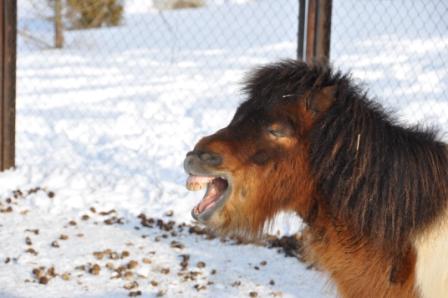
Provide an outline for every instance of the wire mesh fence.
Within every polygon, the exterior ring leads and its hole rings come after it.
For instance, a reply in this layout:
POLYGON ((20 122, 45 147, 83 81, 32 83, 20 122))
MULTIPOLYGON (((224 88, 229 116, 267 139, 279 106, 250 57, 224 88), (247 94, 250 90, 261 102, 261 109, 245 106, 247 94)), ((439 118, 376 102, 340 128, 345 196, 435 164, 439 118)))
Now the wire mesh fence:
MULTIPOLYGON (((118 26, 78 29, 71 28, 66 19, 67 11, 63 11, 64 27, 64 43, 61 49, 54 49, 54 13, 51 1, 20 0, 18 5, 19 23, 17 85, 17 165, 32 171, 39 169, 40 175, 57 179, 69 175, 79 175, 79 187, 94 189, 105 187, 129 190, 129 185, 143 196, 148 195, 162 196, 184 179, 181 167, 184 154, 199 137, 226 125, 241 99, 240 83, 245 73, 254 66, 284 58, 296 58, 298 0, 229 0, 203 1, 199 8, 170 9, 168 2, 131 0, 119 2, 123 5, 123 18, 118 26), (148 194, 148 184, 160 190, 148 194)), ((448 5, 444 0, 386 1, 333 0, 331 59, 335 66, 350 71, 369 91, 370 95, 398 112, 401 118, 409 122, 437 123, 448 131, 448 64, 448 21, 445 17, 448 5)))
POLYGON ((197 138, 226 124, 241 98, 239 82, 247 70, 254 66, 281 58, 294 58, 296 49, 297 13, 297 1, 208 1, 202 8, 157 10, 147 1, 124 1, 124 14, 120 26, 80 30, 65 30, 63 49, 52 49, 53 35, 52 10, 42 1, 24 1, 19 3, 19 21, 17 147, 17 165, 31 165, 44 171, 46 175, 70 175, 77 169, 81 169, 81 186, 90 188, 113 187, 120 189, 120 185, 134 185, 138 191, 145 192, 148 184, 165 191, 162 181, 183 182, 184 176, 181 165, 186 152, 197 138))
POLYGON ((397 113, 400 118, 409 123, 422 123, 423 125, 438 126, 444 131, 448 132, 448 52, 448 21, 446 17, 448 10, 448 2, 436 0, 424 1, 408 1, 404 0, 392 1, 387 0, 375 1, 349 1, 333 0, 333 12, 331 46, 332 61, 340 67, 351 70, 354 76, 360 80, 369 91, 369 95, 397 113))

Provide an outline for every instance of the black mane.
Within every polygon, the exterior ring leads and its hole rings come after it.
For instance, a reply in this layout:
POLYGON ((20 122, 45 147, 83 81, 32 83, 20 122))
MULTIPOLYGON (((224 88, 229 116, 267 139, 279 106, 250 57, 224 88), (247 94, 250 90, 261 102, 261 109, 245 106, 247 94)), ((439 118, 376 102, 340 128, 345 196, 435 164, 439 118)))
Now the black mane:
POLYGON ((251 99, 260 99, 260 105, 270 105, 284 95, 293 94, 298 98, 309 90, 317 90, 322 87, 336 85, 336 99, 333 104, 314 125, 309 134, 310 150, 310 163, 313 176, 317 184, 317 190, 319 194, 318 203, 324 205, 334 220, 347 222, 356 235, 361 235, 390 250, 403 248, 403 241, 407 243, 414 232, 419 231, 434 222, 446 207, 448 196, 448 152, 445 144, 437 140, 435 131, 416 127, 404 127, 391 118, 380 105, 368 99, 365 93, 353 83, 349 75, 333 71, 331 67, 315 65, 311 66, 299 61, 287 60, 260 69, 249 79, 245 89, 251 99))
POLYGON ((315 125, 311 133, 310 159, 313 172, 324 203, 335 218, 348 220, 354 229, 374 241, 379 241, 381 245, 397 250, 405 244, 413 232, 420 230, 432 223, 445 208, 448 197, 448 156, 446 144, 436 140, 435 130, 424 130, 418 127, 403 127, 386 114, 383 108, 370 100, 350 80, 347 76, 331 76, 331 70, 327 68, 328 77, 336 78, 337 94, 335 103, 315 125))

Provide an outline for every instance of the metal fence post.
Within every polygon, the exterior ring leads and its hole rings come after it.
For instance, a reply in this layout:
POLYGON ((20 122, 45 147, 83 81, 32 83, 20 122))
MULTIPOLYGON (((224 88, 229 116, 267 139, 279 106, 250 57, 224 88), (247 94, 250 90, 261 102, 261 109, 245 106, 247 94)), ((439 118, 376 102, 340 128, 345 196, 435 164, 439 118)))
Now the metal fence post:
POLYGON ((10 168, 15 166, 15 105, 16 83, 16 38, 17 6, 16 0, 4 0, 0 2, 0 171, 10 168))
POLYGON ((330 55, 331 20, 332 8, 332 0, 299 0, 299 18, 298 41, 298 48, 297 50, 298 58, 309 63, 315 62, 324 63, 328 63, 330 55))

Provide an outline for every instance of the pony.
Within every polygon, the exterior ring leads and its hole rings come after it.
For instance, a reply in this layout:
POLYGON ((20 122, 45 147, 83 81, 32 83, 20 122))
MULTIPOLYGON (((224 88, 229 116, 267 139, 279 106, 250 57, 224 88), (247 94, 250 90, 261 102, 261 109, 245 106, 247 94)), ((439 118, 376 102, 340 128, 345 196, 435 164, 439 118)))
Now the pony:
POLYGON ((369 99, 366 92, 346 73, 335 70, 329 65, 309 64, 294 60, 283 60, 254 69, 246 78, 243 90, 246 98, 240 105, 228 126, 209 136, 203 137, 186 156, 184 163, 188 190, 206 189, 204 197, 192 210, 192 217, 223 235, 237 235, 249 237, 260 237, 264 227, 280 212, 295 212, 307 225, 301 233, 304 258, 329 275, 341 297, 448 297, 448 146, 438 139, 434 129, 401 125, 377 103, 369 99))

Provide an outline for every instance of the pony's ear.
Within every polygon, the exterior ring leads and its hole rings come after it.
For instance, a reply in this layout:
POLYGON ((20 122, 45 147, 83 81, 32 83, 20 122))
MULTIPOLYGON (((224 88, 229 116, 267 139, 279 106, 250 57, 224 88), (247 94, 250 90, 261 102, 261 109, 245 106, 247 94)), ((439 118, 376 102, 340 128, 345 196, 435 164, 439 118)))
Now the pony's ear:
POLYGON ((307 109, 315 113, 321 113, 327 111, 332 105, 335 101, 336 100, 336 96, 337 86, 335 85, 329 85, 331 86, 326 86, 314 92, 311 96, 308 103, 307 104, 307 109))

